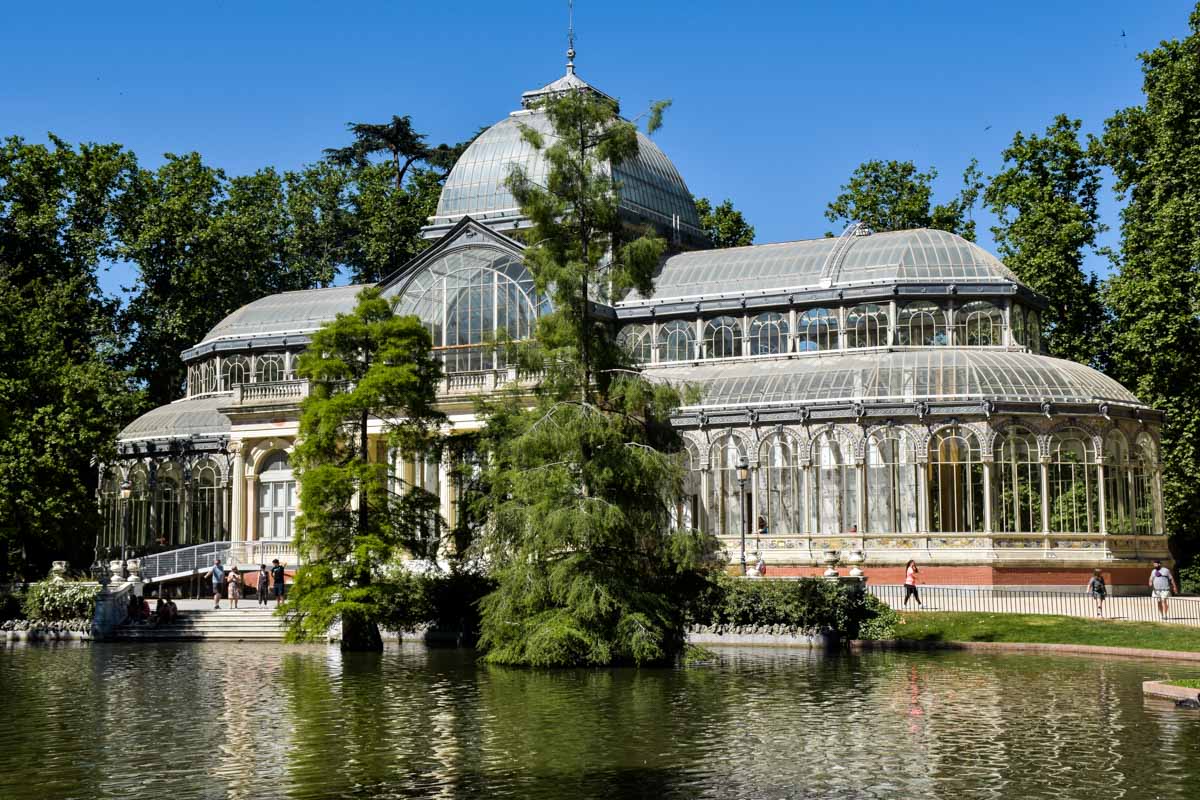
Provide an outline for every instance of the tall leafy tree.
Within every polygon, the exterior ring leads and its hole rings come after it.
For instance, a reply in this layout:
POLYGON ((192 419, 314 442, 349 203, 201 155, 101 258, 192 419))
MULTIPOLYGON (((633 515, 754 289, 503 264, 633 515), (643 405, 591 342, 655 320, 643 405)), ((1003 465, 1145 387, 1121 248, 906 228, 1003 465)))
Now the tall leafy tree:
POLYGON ((326 149, 327 162, 345 169, 348 181, 348 212, 342 237, 344 261, 355 283, 375 283, 406 264, 427 245, 419 232, 436 210, 443 181, 458 158, 474 138, 457 144, 428 145, 425 135, 415 131, 410 116, 395 116, 387 123, 350 123, 347 127, 355 139, 348 146, 326 149))
POLYGON ((1115 316, 1110 339, 1114 374, 1142 398, 1168 414, 1163 430, 1164 500, 1167 526, 1176 556, 1185 562, 1195 560, 1200 539, 1200 522, 1193 511, 1200 505, 1200 356, 1200 182, 1200 6, 1189 17, 1190 34, 1182 40, 1163 41, 1156 49, 1142 54, 1144 104, 1119 111, 1107 121, 1103 138, 1104 155, 1116 178, 1116 187, 1128 200, 1122 214, 1119 272, 1105 286, 1105 296, 1115 316))
MULTIPOLYGON (((589 313, 590 300, 618 295, 631 286, 648 293, 666 242, 655 235, 627 236, 619 223, 616 191, 606 164, 618 164, 637 154, 635 125, 620 118, 613 102, 586 90, 550 98, 543 106, 554 131, 550 138, 526 128, 524 138, 542 153, 549 167, 542 185, 515 167, 507 183, 534 227, 525 257, 538 290, 551 296, 554 310, 539 320, 533 345, 519 353, 526 367, 546 370, 532 397, 514 394, 484 407, 489 523, 480 546, 499 584, 482 602, 482 645, 490 662, 545 666, 664 662, 677 655, 683 644, 682 602, 699 573, 704 541, 694 532, 672 529, 666 500, 677 494, 683 473, 675 455, 681 444, 668 419, 680 400, 675 388, 645 381, 614 342, 612 328, 589 313)), ((655 105, 648 127, 656 128, 665 104, 655 105)))
POLYGON ((715 248, 727 248, 753 245, 756 230, 745 219, 742 213, 734 207, 731 200, 727 199, 715 207, 707 198, 697 198, 695 202, 701 225, 715 248))
POLYGON ((952 232, 974 241, 976 227, 971 214, 983 188, 983 178, 974 159, 964 171, 963 185, 956 197, 942 204, 933 205, 933 183, 939 174, 935 168, 920 173, 912 161, 870 160, 858 165, 836 198, 828 204, 825 215, 829 221, 847 224, 852 221, 862 222, 878 232, 928 227, 952 232))
POLYGON ((1095 246, 1097 236, 1105 227, 1099 222, 1098 197, 1101 185, 1100 166, 1091 149, 1079 139, 1080 122, 1059 114, 1042 135, 1017 133, 1003 153, 1003 169, 989 181, 983 200, 1000 221, 992 229, 1002 260, 1025 282, 1048 299, 1050 306, 1043 320, 1046 345, 1053 354, 1089 365, 1101 366, 1106 349, 1103 334, 1105 312, 1096 275, 1084 271, 1084 253, 1095 246))
POLYGON ((114 363, 122 345, 115 329, 116 302, 101 295, 96 272, 114 253, 115 210, 137 167, 133 155, 116 145, 85 145, 75 148, 52 136, 48 147, 13 137, 0 144, 0 579, 10 575, 43 576, 52 558, 66 557, 78 564, 91 561, 90 538, 77 535, 96 526, 94 456, 110 453, 114 436, 137 402, 137 394, 114 363))
POLYGON ((437 500, 419 489, 398 493, 390 492, 386 463, 377 454, 395 447, 410 454, 429 450, 441 416, 434 407, 441 368, 431 353, 430 333, 416 317, 393 315, 393 305, 374 287, 362 290, 353 314, 340 314, 317 331, 299 361, 298 373, 310 381, 310 396, 302 403, 298 443, 293 454, 300 482, 300 515, 297 521, 298 550, 311 554, 299 571, 292 594, 285 605, 292 639, 320 639, 336 620, 342 624, 342 649, 383 649, 378 623, 393 620, 415 605, 421 591, 412 577, 395 562, 402 553, 422 550, 439 527, 433 519, 437 500), (368 433, 371 426, 379 426, 377 437, 368 433))
POLYGON ((205 164, 197 153, 181 156, 169 155, 159 170, 139 172, 122 205, 120 255, 136 265, 137 277, 123 321, 131 337, 129 360, 135 376, 146 385, 148 402, 162 405, 181 396, 186 372, 178 353, 198 342, 223 317, 245 304, 268 294, 327 285, 334 279, 341 255, 334 229, 343 185, 336 174, 320 169, 282 175, 270 169, 230 179, 220 170, 205 164))

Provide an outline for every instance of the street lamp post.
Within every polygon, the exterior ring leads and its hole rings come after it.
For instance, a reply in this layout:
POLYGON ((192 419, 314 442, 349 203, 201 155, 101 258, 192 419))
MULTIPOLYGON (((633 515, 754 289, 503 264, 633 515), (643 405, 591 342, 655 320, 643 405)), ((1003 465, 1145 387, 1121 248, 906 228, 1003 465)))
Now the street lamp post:
POLYGON ((746 506, 745 485, 749 475, 748 462, 744 455, 739 458, 736 468, 737 479, 739 486, 741 521, 741 535, 740 558, 741 572, 744 577, 747 573, 746 548, 746 529, 747 523, 746 506))
POLYGON ((126 568, 127 554, 127 543, 129 524, 129 514, 128 505, 131 494, 131 484, 128 478, 125 478, 120 485, 120 492, 122 503, 122 517, 121 528, 122 532, 121 541, 121 572, 122 578, 127 576, 126 568))

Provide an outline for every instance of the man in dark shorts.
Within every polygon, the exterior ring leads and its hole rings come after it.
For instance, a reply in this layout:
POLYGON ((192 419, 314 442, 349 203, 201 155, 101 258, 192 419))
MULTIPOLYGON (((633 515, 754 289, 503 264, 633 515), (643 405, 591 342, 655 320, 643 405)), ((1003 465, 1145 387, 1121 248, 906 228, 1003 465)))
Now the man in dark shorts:
POLYGON ((283 598, 285 576, 284 567, 277 558, 272 561, 271 577, 272 579, 272 590, 278 606, 283 598))

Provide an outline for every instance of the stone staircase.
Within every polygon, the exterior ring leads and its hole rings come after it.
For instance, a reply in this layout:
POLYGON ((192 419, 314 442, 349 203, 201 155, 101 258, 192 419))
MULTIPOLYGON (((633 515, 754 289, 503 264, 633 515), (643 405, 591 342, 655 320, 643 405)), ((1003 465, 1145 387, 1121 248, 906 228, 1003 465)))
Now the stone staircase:
POLYGON ((181 610, 178 618, 174 623, 162 625, 136 624, 121 624, 113 630, 113 639, 120 641, 255 641, 278 642, 283 640, 285 630, 282 619, 274 616, 274 604, 268 610, 254 605, 231 610, 224 601, 220 610, 210 608, 181 610))

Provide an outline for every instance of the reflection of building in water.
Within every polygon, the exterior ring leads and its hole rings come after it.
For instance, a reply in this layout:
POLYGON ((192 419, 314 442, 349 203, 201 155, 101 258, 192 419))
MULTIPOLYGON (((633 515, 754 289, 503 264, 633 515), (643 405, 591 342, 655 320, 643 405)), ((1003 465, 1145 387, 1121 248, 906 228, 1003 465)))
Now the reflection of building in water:
MULTIPOLYGON (((1167 556, 1161 503, 1159 414, 1121 385, 1088 367, 1049 356, 1041 348, 1046 303, 988 251, 953 234, 935 230, 876 232, 854 225, 839 237, 713 250, 707 246, 688 189, 672 162, 644 136, 637 157, 615 168, 623 220, 658 230, 671 245, 650 298, 634 293, 595 310, 651 376, 699 386, 703 399, 681 410, 675 420, 686 441, 687 481, 674 517, 718 536, 737 563, 745 527, 751 564, 761 551, 772 575, 814 574, 825 551, 864 552, 869 577, 899 583, 903 563, 916 557, 933 583, 1081 584, 1092 567, 1103 566, 1112 584, 1142 584, 1148 556, 1167 556)), ((100 547, 119 542, 118 486, 129 479, 134 541, 140 550, 232 539, 248 564, 291 557, 297 493, 289 459, 307 383, 296 375, 296 360, 317 327, 353 307, 359 286, 274 294, 237 309, 181 355, 188 367, 187 397, 136 419, 119 437, 121 460, 105 467, 100 495, 108 523, 100 547)), ((546 163, 521 137, 522 126, 549 130, 537 100, 562 91, 595 92, 570 69, 563 79, 523 96, 522 107, 481 134, 453 167, 425 233, 433 246, 380 284, 386 295, 427 324, 447 372, 439 400, 456 435, 478 430, 472 398, 524 380, 494 343, 496 331, 524 340, 548 305, 522 262, 527 221, 503 183, 511 164, 521 164, 535 181, 545 176, 546 163)), ((397 487, 416 486, 438 494, 444 524, 458 526, 463 496, 455 461, 471 461, 468 446, 439 458, 408 460, 388 451, 377 429, 375 458, 389 467, 397 487)))

